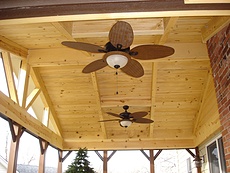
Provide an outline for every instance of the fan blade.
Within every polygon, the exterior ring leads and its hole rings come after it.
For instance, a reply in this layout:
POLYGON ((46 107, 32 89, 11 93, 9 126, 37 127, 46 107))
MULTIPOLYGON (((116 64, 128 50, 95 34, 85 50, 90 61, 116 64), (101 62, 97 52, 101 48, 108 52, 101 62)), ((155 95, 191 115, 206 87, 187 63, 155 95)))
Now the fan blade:
POLYGON ((131 50, 131 53, 134 52, 133 58, 137 59, 146 60, 161 58, 169 56, 173 54, 174 54, 175 50, 172 48, 167 46, 159 45, 143 45, 135 47, 131 50), (137 52, 137 55, 135 55, 135 52, 137 52))
POLYGON ((133 122, 138 123, 153 123, 154 121, 150 119, 142 118, 137 118, 139 119, 134 119, 133 122))
POLYGON ((131 117, 135 119, 141 118, 147 115, 149 113, 147 112, 134 112, 136 113, 131 113, 130 116, 131 117))
POLYGON ((97 60, 92 62, 86 66, 85 67, 82 71, 84 73, 90 73, 96 71, 105 67, 106 65, 107 67, 107 62, 103 59, 99 59, 101 60, 97 60))
POLYGON ((122 21, 119 21, 113 25, 109 33, 109 39, 111 43, 114 47, 122 49, 126 49, 126 48, 130 47, 133 42, 134 34, 133 35, 133 30, 130 24, 126 22, 122 21))
POLYGON ((113 113, 109 112, 105 112, 108 114, 113 116, 121 118, 120 117, 120 115, 113 113))
POLYGON ((115 121, 119 121, 121 119, 112 119, 108 120, 102 120, 97 122, 104 122, 115 121))
POLYGON ((129 60, 131 61, 127 61, 129 62, 122 68, 121 69, 123 72, 131 76, 136 78, 140 77, 144 75, 144 70, 141 64, 137 61, 133 59, 129 60))
POLYGON ((103 50, 105 49, 101 47, 93 44, 80 42, 67 41, 63 41, 62 43, 63 45, 68 47, 71 48, 79 50, 81 50, 93 53, 102 53, 107 51, 103 50))

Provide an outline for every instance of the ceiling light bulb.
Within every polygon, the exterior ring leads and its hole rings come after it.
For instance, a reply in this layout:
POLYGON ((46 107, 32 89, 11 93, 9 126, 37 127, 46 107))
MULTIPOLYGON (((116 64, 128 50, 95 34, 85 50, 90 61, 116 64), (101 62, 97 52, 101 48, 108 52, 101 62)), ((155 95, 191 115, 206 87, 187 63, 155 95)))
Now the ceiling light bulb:
POLYGON ((113 55, 109 55, 106 59, 107 62, 110 67, 115 68, 120 68, 124 67, 127 63, 128 62, 128 58, 126 56, 119 54, 111 54, 113 55))
POLYGON ((124 119, 120 121, 120 125, 123 127, 127 128, 128 127, 132 124, 132 123, 133 122, 128 119, 124 119))

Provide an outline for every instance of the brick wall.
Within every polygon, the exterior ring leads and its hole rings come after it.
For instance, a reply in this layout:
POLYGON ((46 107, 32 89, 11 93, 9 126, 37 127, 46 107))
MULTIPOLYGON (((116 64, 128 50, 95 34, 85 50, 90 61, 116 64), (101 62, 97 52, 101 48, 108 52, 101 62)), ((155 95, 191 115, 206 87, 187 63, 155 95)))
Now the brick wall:
POLYGON ((228 26, 223 29, 210 39, 208 40, 207 45, 212 69, 213 73, 214 80, 218 104, 220 116, 220 120, 222 127, 222 132, 223 140, 225 151, 225 156, 227 167, 227 172, 230 172, 230 23, 228 26))

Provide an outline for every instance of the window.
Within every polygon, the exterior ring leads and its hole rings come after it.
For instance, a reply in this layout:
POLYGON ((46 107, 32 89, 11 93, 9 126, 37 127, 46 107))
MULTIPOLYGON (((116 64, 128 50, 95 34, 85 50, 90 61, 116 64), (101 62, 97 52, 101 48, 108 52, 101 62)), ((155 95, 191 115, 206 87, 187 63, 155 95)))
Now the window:
POLYGON ((191 159, 190 156, 187 160, 187 173, 192 173, 191 159))
POLYGON ((223 146, 222 137, 217 139, 209 145, 207 147, 208 160, 209 164, 209 168, 211 173, 227 173, 226 168, 226 164, 224 156, 224 150, 223 146))

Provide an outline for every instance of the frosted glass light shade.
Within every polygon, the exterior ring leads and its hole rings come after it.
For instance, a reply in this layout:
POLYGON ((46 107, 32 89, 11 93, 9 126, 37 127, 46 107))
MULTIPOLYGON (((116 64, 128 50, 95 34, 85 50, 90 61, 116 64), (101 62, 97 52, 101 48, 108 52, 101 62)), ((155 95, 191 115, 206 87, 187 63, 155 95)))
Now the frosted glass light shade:
POLYGON ((124 67, 127 63, 128 62, 128 58, 126 56, 119 54, 111 54, 113 55, 109 55, 106 59, 108 65, 113 68, 118 68, 116 67, 120 68, 124 67))
POLYGON ((123 119, 125 120, 121 120, 120 123, 121 126, 126 128, 130 126, 132 123, 133 122, 127 119, 123 119))

